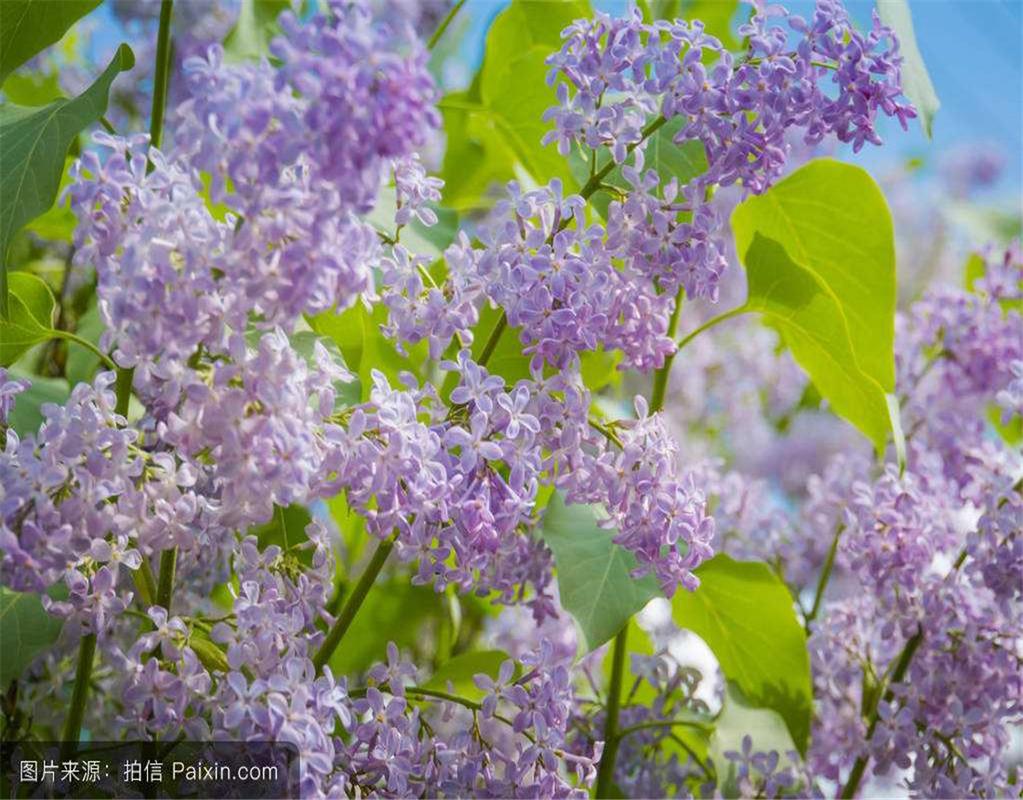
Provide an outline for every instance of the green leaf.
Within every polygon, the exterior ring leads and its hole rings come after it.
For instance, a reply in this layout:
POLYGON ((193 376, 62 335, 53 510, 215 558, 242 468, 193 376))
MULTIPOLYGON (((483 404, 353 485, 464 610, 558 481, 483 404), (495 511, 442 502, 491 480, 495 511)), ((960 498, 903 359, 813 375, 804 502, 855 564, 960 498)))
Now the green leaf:
POLYGON ((289 0, 242 0, 236 25, 229 31, 223 42, 225 59, 228 63, 257 59, 269 52, 269 43, 278 31, 277 18, 281 12, 290 7, 289 0))
POLYGON ((683 4, 683 16, 688 20, 699 20, 703 22, 707 33, 717 37, 726 49, 737 50, 740 44, 733 33, 732 22, 739 7, 739 0, 686 0, 683 4))
POLYGON ((1023 441, 1023 416, 1017 414, 1005 419, 1003 408, 993 404, 988 409, 987 418, 993 428, 1004 441, 1011 447, 1018 447, 1023 441))
POLYGON ((567 163, 559 154, 555 146, 543 146, 540 141, 552 126, 542 120, 543 112, 557 104, 555 89, 546 83, 548 68, 544 60, 561 47, 561 31, 573 21, 591 15, 588 3, 572 0, 568 2, 531 2, 513 0, 512 4, 497 16, 488 32, 480 86, 483 114, 492 121, 497 132, 537 183, 542 184, 555 177, 561 178, 570 191, 576 184, 567 163))
POLYGON ((392 640, 400 649, 411 648, 425 631, 425 623, 430 620, 439 620, 444 614, 441 596, 430 587, 412 586, 406 576, 375 586, 357 614, 342 643, 330 659, 330 667, 335 676, 360 674, 374 663, 386 658, 386 644, 392 640))
POLYGON ((24 225, 51 207, 59 187, 68 149, 79 133, 105 113, 111 84, 118 74, 133 67, 134 55, 127 45, 122 44, 104 72, 88 89, 74 99, 63 99, 39 108, 31 108, 7 104, 0 106, 0 151, 4 155, 0 175, 0 261, 4 262, 0 275, 0 312, 6 313, 6 252, 12 236, 24 225))
POLYGON ((750 197, 736 208, 731 219, 738 253, 745 255, 756 232, 781 244, 795 262, 810 272, 834 295, 846 318, 860 368, 875 379, 886 391, 894 391, 894 316, 896 297, 894 236, 891 216, 884 196, 869 174, 859 167, 828 159, 815 159, 761 195, 750 197))
POLYGON ((611 384, 617 384, 621 373, 616 369, 621 359, 621 352, 616 350, 607 351, 599 345, 597 350, 580 353, 580 361, 581 373, 584 383, 591 392, 596 392, 611 384))
POLYGON ((974 283, 984 277, 986 273, 986 261, 982 255, 976 252, 971 252, 967 259, 964 269, 964 282, 965 288, 969 291, 973 291, 974 283))
MULTIPOLYGON (((443 252, 454 240, 457 230, 457 213, 450 209, 430 205, 438 216, 438 222, 433 226, 427 226, 414 219, 400 230, 400 242, 412 253, 434 260, 440 258, 443 252)), ((394 187, 390 186, 381 189, 378 195, 376 204, 373 209, 364 219, 379 232, 391 237, 395 232, 394 216, 396 208, 396 193, 394 187)))
MULTIPOLYGON (((725 798, 736 798, 744 796, 736 782, 736 764, 725 757, 726 752, 742 752, 742 739, 749 734, 755 751, 778 752, 780 759, 778 770, 782 770, 792 764, 788 754, 797 749, 784 721, 777 712, 751 704, 741 690, 732 681, 726 685, 724 701, 709 743, 709 753, 718 769, 718 786, 725 798)), ((754 771, 751 775, 755 780, 760 776, 754 771)))
POLYGON ((566 505, 560 492, 551 499, 544 516, 542 537, 554 554, 561 605, 572 614, 582 633, 586 650, 591 651, 616 635, 634 614, 661 592, 652 574, 638 579, 630 575, 636 566, 635 556, 612 542, 613 532, 599 528, 593 507, 582 505, 566 505))
POLYGON ((90 12, 100 4, 100 0, 3 0, 0 4, 0 85, 4 82, 12 71, 49 46, 58 42, 76 21, 90 12))
POLYGON ((359 371, 364 347, 366 311, 361 302, 341 312, 326 311, 314 316, 307 316, 306 320, 313 332, 330 339, 339 347, 346 363, 351 370, 359 371))
POLYGON ((327 312, 307 319, 314 331, 333 340, 339 347, 350 369, 358 375, 361 391, 361 401, 367 401, 373 387, 372 372, 376 369, 386 376, 392 386, 397 386, 401 371, 408 371, 423 380, 426 370, 432 362, 428 357, 428 344, 425 340, 413 346, 406 346, 407 356, 399 353, 392 342, 380 331, 387 318, 387 308, 382 304, 376 304, 368 311, 362 303, 357 304, 341 313, 327 312))
MULTIPOLYGON (((55 204, 44 213, 26 224, 25 229, 45 240, 71 243, 77 220, 70 207, 70 197, 65 197, 63 203, 55 204)), ((71 182, 70 168, 77 159, 70 157, 66 158, 57 192, 58 197, 71 182)))
POLYGON ((25 106, 35 106, 44 105, 62 97, 63 93, 59 84, 58 73, 54 70, 46 72, 20 72, 9 75, 2 85, 2 90, 6 101, 25 106))
POLYGON ((272 545, 279 546, 283 552, 292 554, 304 565, 310 565, 312 560, 312 549, 297 547, 308 540, 305 530, 312 520, 312 516, 307 508, 299 504, 293 504, 285 508, 274 504, 273 517, 266 523, 248 529, 247 534, 257 537, 259 549, 263 550, 272 545))
POLYGON ((445 182, 442 192, 443 204, 460 211, 490 207, 498 194, 487 194, 492 186, 501 186, 514 177, 513 165, 515 156, 496 129, 496 126, 482 105, 479 93, 479 74, 469 90, 451 93, 445 96, 438 105, 443 115, 446 145, 441 177, 445 182))
POLYGON ((828 400, 833 411, 855 425, 873 442, 879 451, 883 449, 892 423, 887 396, 875 380, 859 369, 841 306, 812 273, 793 261, 780 244, 757 233, 745 256, 749 288, 746 309, 763 313, 771 326, 777 329, 796 360, 807 372, 822 396, 828 400))
POLYGON ((16 368, 11 370, 12 377, 25 378, 32 382, 27 390, 16 397, 14 407, 8 418, 8 425, 21 437, 36 433, 44 418, 41 410, 43 405, 50 403, 61 405, 65 403, 70 393, 68 382, 62 378, 44 378, 28 374, 16 368))
MULTIPOLYGON (((501 665, 511 657, 503 650, 484 650, 461 654, 442 664, 423 687, 440 691, 451 691, 458 696, 479 702, 486 694, 474 684, 474 675, 484 674, 496 680, 501 665), (449 681, 452 686, 452 691, 448 687, 449 681)), ((520 671, 517 667, 516 672, 520 671)))
POLYGON ((720 553, 695 570, 701 582, 697 591, 677 591, 672 602, 674 620, 677 625, 698 634, 713 651, 725 676, 739 687, 754 705, 775 710, 780 714, 800 752, 805 752, 809 734, 812 700, 809 658, 804 630, 797 619, 791 594, 775 573, 763 563, 736 561, 720 553))
POLYGON ((9 277, 10 284, 9 315, 7 319, 0 318, 0 366, 9 366, 31 347, 50 338, 55 302, 53 295, 46 283, 34 275, 24 272, 12 272, 9 277))
POLYGON ((210 639, 204 632, 194 629, 189 639, 189 646, 206 669, 212 672, 229 672, 231 668, 224 650, 210 639))
MULTIPOLYGON (((342 353, 336 342, 329 337, 319 335, 311 331, 299 331, 290 337, 291 344, 297 353, 302 356, 311 367, 315 367, 315 345, 318 343, 323 346, 334 361, 343 367, 348 368, 342 353)), ((335 408, 340 408, 357 404, 361 401, 361 388, 358 376, 353 376, 352 380, 347 382, 335 382, 336 393, 335 408)))
POLYGON ((940 107, 940 103, 917 44, 908 0, 877 0, 877 7, 882 23, 891 28, 898 37, 900 54, 904 60, 901 66, 901 81, 904 94, 915 106, 922 128, 929 139, 932 135, 933 118, 940 107))
MULTIPOLYGON (((503 330, 496 346, 486 364, 486 370, 505 379, 507 388, 513 387, 518 380, 531 378, 529 366, 530 357, 522 353, 523 346, 520 339, 521 328, 506 326, 503 330)), ((471 349, 473 358, 478 361, 503 311, 486 304, 481 308, 479 320, 473 330, 474 338, 471 349)), ((448 372, 443 383, 441 396, 446 399, 458 383, 458 373, 448 372)))
MULTIPOLYGON (((853 365, 837 365, 845 371, 859 370, 879 386, 883 393, 894 391, 894 320, 896 297, 894 237, 890 213, 882 193, 868 173, 857 167, 826 158, 812 161, 763 194, 748 198, 733 211, 732 224, 738 254, 749 269, 748 252, 757 234, 778 244, 787 256, 782 265, 769 265, 758 286, 769 287, 775 271, 790 262, 810 274, 835 306, 828 330, 814 332, 837 342, 843 329, 855 356, 853 365)), ((880 436, 876 428, 852 421, 877 443, 880 436)), ((807 289, 805 278, 799 277, 793 289, 807 289)), ((824 396, 835 405, 835 400, 818 384, 824 396)))
POLYGON ((40 653, 49 647, 57 640, 63 625, 62 621, 48 614, 43 607, 39 597, 35 594, 13 592, 0 585, 0 691, 5 691, 10 682, 18 677, 40 653))

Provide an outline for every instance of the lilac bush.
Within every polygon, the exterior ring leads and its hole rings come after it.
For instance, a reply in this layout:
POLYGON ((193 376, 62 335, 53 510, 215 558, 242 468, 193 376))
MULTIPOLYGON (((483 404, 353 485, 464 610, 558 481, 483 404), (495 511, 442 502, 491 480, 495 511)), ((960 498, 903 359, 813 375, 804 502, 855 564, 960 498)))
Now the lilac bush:
MULTIPOLYGON (((74 230, 30 226, 5 253, 0 343, 0 587, 4 618, 3 741, 275 741, 296 748, 301 797, 610 797, 1003 796, 1018 790, 1023 564, 1023 266, 1019 243, 983 245, 969 256, 966 284, 938 284, 896 308, 895 239, 885 198, 866 172, 816 155, 881 144, 879 120, 931 115, 916 92, 927 70, 879 13, 860 31, 839 0, 819 0, 810 19, 756 0, 736 28, 681 15, 658 19, 644 3, 614 15, 579 7, 513 3, 492 23, 480 72, 469 91, 444 94, 438 77, 463 4, 334 0, 307 11, 164 2, 114 6, 127 29, 145 35, 133 114, 92 115, 60 194, 74 230), (61 285, 14 259, 35 249, 64 259, 61 285), (455 204, 448 186, 475 169, 497 178, 455 204), (492 96, 520 73, 537 103, 492 96), (880 330, 862 326, 864 296, 885 316, 880 330), (756 197, 774 202, 784 226, 757 214, 756 197), (732 211, 758 226, 747 243, 732 211), (805 211, 786 205, 795 180, 805 211)), ((990 182, 999 162, 948 169, 952 185, 990 182)), ((25 170, 54 171, 27 154, 25 170)))

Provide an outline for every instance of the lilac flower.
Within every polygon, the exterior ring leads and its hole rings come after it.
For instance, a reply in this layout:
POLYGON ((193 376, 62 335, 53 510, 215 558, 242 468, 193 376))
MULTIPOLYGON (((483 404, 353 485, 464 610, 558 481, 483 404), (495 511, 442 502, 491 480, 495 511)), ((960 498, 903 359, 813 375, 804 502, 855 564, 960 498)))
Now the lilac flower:
POLYGON ((486 369, 473 362, 470 352, 462 350, 459 354, 457 363, 448 362, 444 365, 447 369, 458 372, 461 379, 459 384, 451 393, 451 402, 460 405, 471 405, 485 415, 489 415, 493 410, 493 395, 504 386, 504 379, 498 376, 489 374, 486 369))
POLYGON ((440 202, 443 183, 440 179, 429 177, 417 154, 412 155, 395 161, 393 169, 397 200, 397 209, 394 222, 400 227, 406 225, 414 218, 426 226, 435 225, 438 220, 437 213, 427 204, 440 202))

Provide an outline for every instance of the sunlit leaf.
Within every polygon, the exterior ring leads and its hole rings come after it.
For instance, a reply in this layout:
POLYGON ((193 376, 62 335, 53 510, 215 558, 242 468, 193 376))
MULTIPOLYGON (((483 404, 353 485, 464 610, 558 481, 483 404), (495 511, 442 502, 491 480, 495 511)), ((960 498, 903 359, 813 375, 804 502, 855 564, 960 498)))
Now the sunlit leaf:
POLYGON ((902 59, 900 70, 902 88, 905 95, 915 106, 921 125, 928 138, 932 135, 933 118, 941 106, 917 43, 908 0, 877 0, 877 7, 882 23, 893 29, 899 40, 899 53, 902 59))
POLYGON ((223 42, 225 59, 228 63, 257 59, 269 53, 269 42, 278 31, 277 18, 281 12, 291 7, 289 0, 242 0, 236 24, 228 33, 223 42))
POLYGON ((791 594, 775 573, 763 563, 736 561, 721 553, 695 570, 701 585, 693 592, 678 590, 672 600, 673 618, 678 626, 692 631, 702 638, 714 653, 726 678, 736 683, 753 705, 774 710, 783 718, 800 752, 805 752, 809 734, 812 699, 809 658, 804 630, 797 619, 791 594))

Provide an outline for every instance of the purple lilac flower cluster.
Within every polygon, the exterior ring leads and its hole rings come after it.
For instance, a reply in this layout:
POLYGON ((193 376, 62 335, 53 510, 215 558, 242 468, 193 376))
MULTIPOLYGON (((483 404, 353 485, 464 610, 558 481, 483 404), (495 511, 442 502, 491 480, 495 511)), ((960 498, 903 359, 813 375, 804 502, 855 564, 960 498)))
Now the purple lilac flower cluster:
POLYGON ((133 592, 125 587, 128 571, 139 568, 142 557, 179 543, 187 549, 196 543, 187 532, 193 527, 215 537, 219 528, 209 501, 197 487, 200 471, 175 459, 170 453, 148 451, 139 431, 126 426, 124 418, 114 412, 113 374, 103 372, 92 385, 79 384, 64 407, 49 403, 43 407, 44 421, 37 434, 22 438, 7 430, 7 443, 0 459, 2 482, 0 528, 3 556, 0 566, 4 584, 18 590, 41 592, 62 578, 70 595, 61 601, 44 600, 55 614, 78 620, 82 630, 103 633, 131 600, 133 592))
POLYGON ((598 12, 592 19, 578 21, 566 30, 562 50, 550 58, 549 83, 557 85, 559 105, 546 113, 556 128, 546 137, 567 155, 576 143, 592 149, 607 148, 616 162, 623 163, 631 149, 642 146, 647 118, 659 112, 666 120, 681 116, 685 121, 675 141, 700 140, 706 151, 710 169, 699 180, 700 186, 741 184, 753 192, 763 192, 779 175, 787 153, 786 133, 789 128, 804 129, 806 140, 815 144, 831 133, 858 149, 867 141, 880 144, 874 125, 878 113, 896 117, 904 124, 916 114, 910 106, 897 102, 901 92, 898 43, 893 32, 881 24, 875 12, 872 29, 865 35, 854 28, 843 5, 835 0, 820 0, 810 21, 788 12, 781 6, 756 3, 754 16, 739 31, 746 39, 747 50, 738 60, 698 22, 675 21, 645 24, 638 9, 618 19, 598 12), (786 27, 796 34, 794 47, 786 27))
MULTIPOLYGON (((815 145, 830 134, 858 150, 865 141, 880 143, 873 121, 880 112, 905 122, 916 113, 900 100, 898 40, 874 15, 873 30, 863 35, 853 27, 841 2, 820 1, 810 22, 779 7, 757 3, 751 20, 741 28, 748 49, 738 60, 697 21, 644 23, 638 8, 620 18, 598 13, 565 29, 562 50, 549 58, 549 83, 556 84, 559 103, 544 115, 556 127, 544 137, 567 156, 577 147, 608 153, 630 186, 624 198, 612 201, 607 214, 607 252, 672 297, 681 286, 689 297, 717 298, 718 283, 726 264, 721 220, 707 200, 716 188, 737 184, 760 194, 782 175, 792 143, 792 131, 801 131, 806 144, 815 145), (665 184, 655 170, 644 170, 643 150, 652 133, 665 122, 681 119, 675 143, 698 142, 706 154, 707 169, 682 186, 674 178, 665 184), (797 42, 791 47, 787 28, 796 33, 797 42), (633 165, 624 166, 631 153, 633 165)), ((662 343, 657 340, 671 311, 671 302, 651 303, 645 294, 639 302, 643 315, 660 314, 663 327, 633 331, 649 341, 647 358, 626 357, 629 363, 646 368, 660 365, 662 343)))

